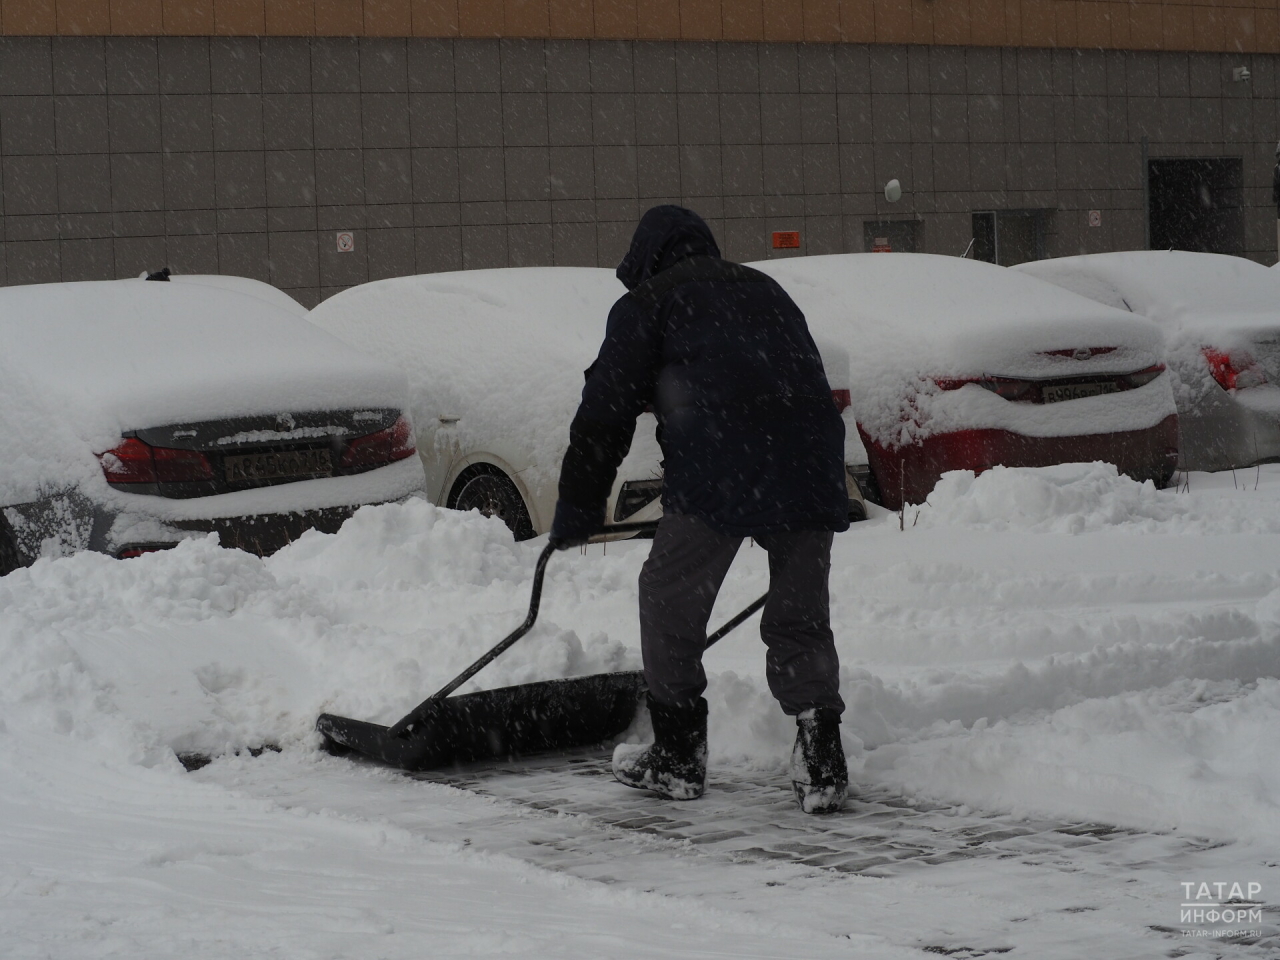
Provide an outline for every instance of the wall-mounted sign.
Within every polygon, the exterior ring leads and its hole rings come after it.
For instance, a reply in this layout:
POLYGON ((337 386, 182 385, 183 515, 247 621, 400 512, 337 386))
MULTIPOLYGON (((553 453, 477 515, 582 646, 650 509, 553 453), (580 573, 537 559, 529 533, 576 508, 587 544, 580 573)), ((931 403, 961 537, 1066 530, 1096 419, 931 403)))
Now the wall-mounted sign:
POLYGON ((336 233, 336 248, 338 253, 349 253, 354 251, 355 244, 353 231, 340 231, 336 233))
POLYGON ((875 253, 892 252, 892 246, 889 238, 885 236, 875 236, 871 246, 871 252, 875 253))
POLYGON ((776 231, 772 233, 772 247, 775 249, 797 249, 801 246, 800 231, 776 231))
POLYGON ((1102 222, 1101 210, 1090 210, 1088 213, 1088 223, 1090 227, 1100 227, 1102 222))

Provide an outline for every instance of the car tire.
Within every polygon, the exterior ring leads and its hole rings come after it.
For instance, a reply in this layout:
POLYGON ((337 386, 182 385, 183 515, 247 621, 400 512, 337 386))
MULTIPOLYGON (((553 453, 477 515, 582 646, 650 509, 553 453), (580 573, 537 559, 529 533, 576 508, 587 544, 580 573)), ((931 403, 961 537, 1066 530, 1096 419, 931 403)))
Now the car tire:
POLYGON ((484 516, 496 516, 506 524, 517 541, 531 539, 536 535, 527 508, 519 491, 509 477, 498 468, 488 464, 473 464, 462 472, 454 484, 447 502, 448 507, 463 511, 478 509, 484 516))

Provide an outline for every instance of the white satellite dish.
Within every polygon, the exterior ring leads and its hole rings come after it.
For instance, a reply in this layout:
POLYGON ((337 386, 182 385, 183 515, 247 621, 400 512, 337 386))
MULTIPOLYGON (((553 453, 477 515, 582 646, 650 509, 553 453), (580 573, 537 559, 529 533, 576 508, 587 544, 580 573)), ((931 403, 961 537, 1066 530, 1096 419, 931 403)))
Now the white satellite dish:
POLYGON ((886 200, 891 203, 896 202, 901 199, 902 193, 902 188, 899 180, 895 178, 888 181, 884 188, 884 195, 886 200))

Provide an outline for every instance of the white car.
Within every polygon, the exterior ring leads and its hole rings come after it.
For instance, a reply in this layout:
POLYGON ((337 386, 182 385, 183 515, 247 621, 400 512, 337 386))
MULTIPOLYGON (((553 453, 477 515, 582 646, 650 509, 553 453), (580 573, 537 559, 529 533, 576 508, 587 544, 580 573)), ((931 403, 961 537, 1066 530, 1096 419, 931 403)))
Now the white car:
POLYGON ((870 475, 864 493, 891 509, 925 500, 944 471, 964 469, 980 472, 994 465, 1031 466, 1093 460, 1108 461, 1130 476, 1163 484, 1174 473, 1177 456, 1177 418, 1159 332, 1152 322, 998 266, 961 258, 920 254, 873 253, 804 257, 751 264, 776 279, 801 307, 815 336, 844 346, 850 361, 851 408, 846 415, 863 442, 870 475))
MULTIPOLYGON (((568 442, 568 428, 580 400, 585 370, 597 357, 611 305, 627 291, 610 270, 593 268, 507 268, 393 278, 353 287, 319 304, 309 313, 313 323, 407 372, 419 453, 428 479, 428 497, 438 504, 502 517, 519 540, 547 532, 553 519, 560 467, 568 442)), ((661 452, 655 439, 655 416, 648 412, 640 416, 632 446, 618 473, 607 507, 607 523, 655 521, 661 514, 661 452)), ((847 397, 847 359, 838 350, 823 354, 836 398, 847 397)), ((853 486, 851 514, 860 517, 862 505, 853 486)))
POLYGON ((216 531, 224 544, 267 554, 312 527, 333 530, 361 504, 397 500, 422 490, 424 480, 405 411, 407 387, 403 374, 319 331, 263 284, 238 278, 201 283, 127 280, 0 287, 0 440, 9 454, 0 466, 0 572, 38 559, 90 548, 124 558, 216 531))
POLYGON ((1182 467, 1189 470, 1221 470, 1280 459, 1280 274, 1252 261, 1233 256, 1177 251, 1135 251, 1052 259, 1023 264, 1013 268, 1117 308, 1149 317, 1161 327, 1167 343, 1167 357, 1180 416, 1182 467))

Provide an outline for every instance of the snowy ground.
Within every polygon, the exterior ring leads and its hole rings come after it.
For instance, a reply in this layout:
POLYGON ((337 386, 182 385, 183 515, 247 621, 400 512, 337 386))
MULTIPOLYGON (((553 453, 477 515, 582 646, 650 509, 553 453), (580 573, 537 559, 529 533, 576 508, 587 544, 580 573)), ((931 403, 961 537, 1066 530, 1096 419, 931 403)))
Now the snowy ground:
MULTIPOLYGON (((1280 945, 1280 773, 1275 762, 1280 695, 1280 466, 1233 475, 1191 475, 1188 490, 1156 492, 1094 465, 948 476, 925 507, 876 516, 837 538, 831 588, 848 708, 844 727, 856 797, 842 816, 815 821, 792 809, 781 769, 793 730, 768 697, 752 622, 709 653, 713 777, 705 800, 677 806, 612 783, 595 754, 413 777, 321 754, 310 728, 318 711, 392 721, 521 619, 539 541, 514 546, 500 524, 415 503, 364 509, 336 536, 310 535, 266 562, 201 541, 127 562, 86 553, 0 578, 0 955, 7 957, 699 957, 1277 957, 1280 945), (1236 882, 1247 899, 1244 922, 1184 922, 1182 904, 1221 904, 1236 882), (174 752, 217 755, 205 768, 187 774, 174 752)), ((478 679, 486 686, 636 666, 635 579, 648 545, 636 542, 556 556, 550 567, 540 626, 478 679)), ((725 619, 765 589, 764 552, 743 546, 712 623, 725 619)))

